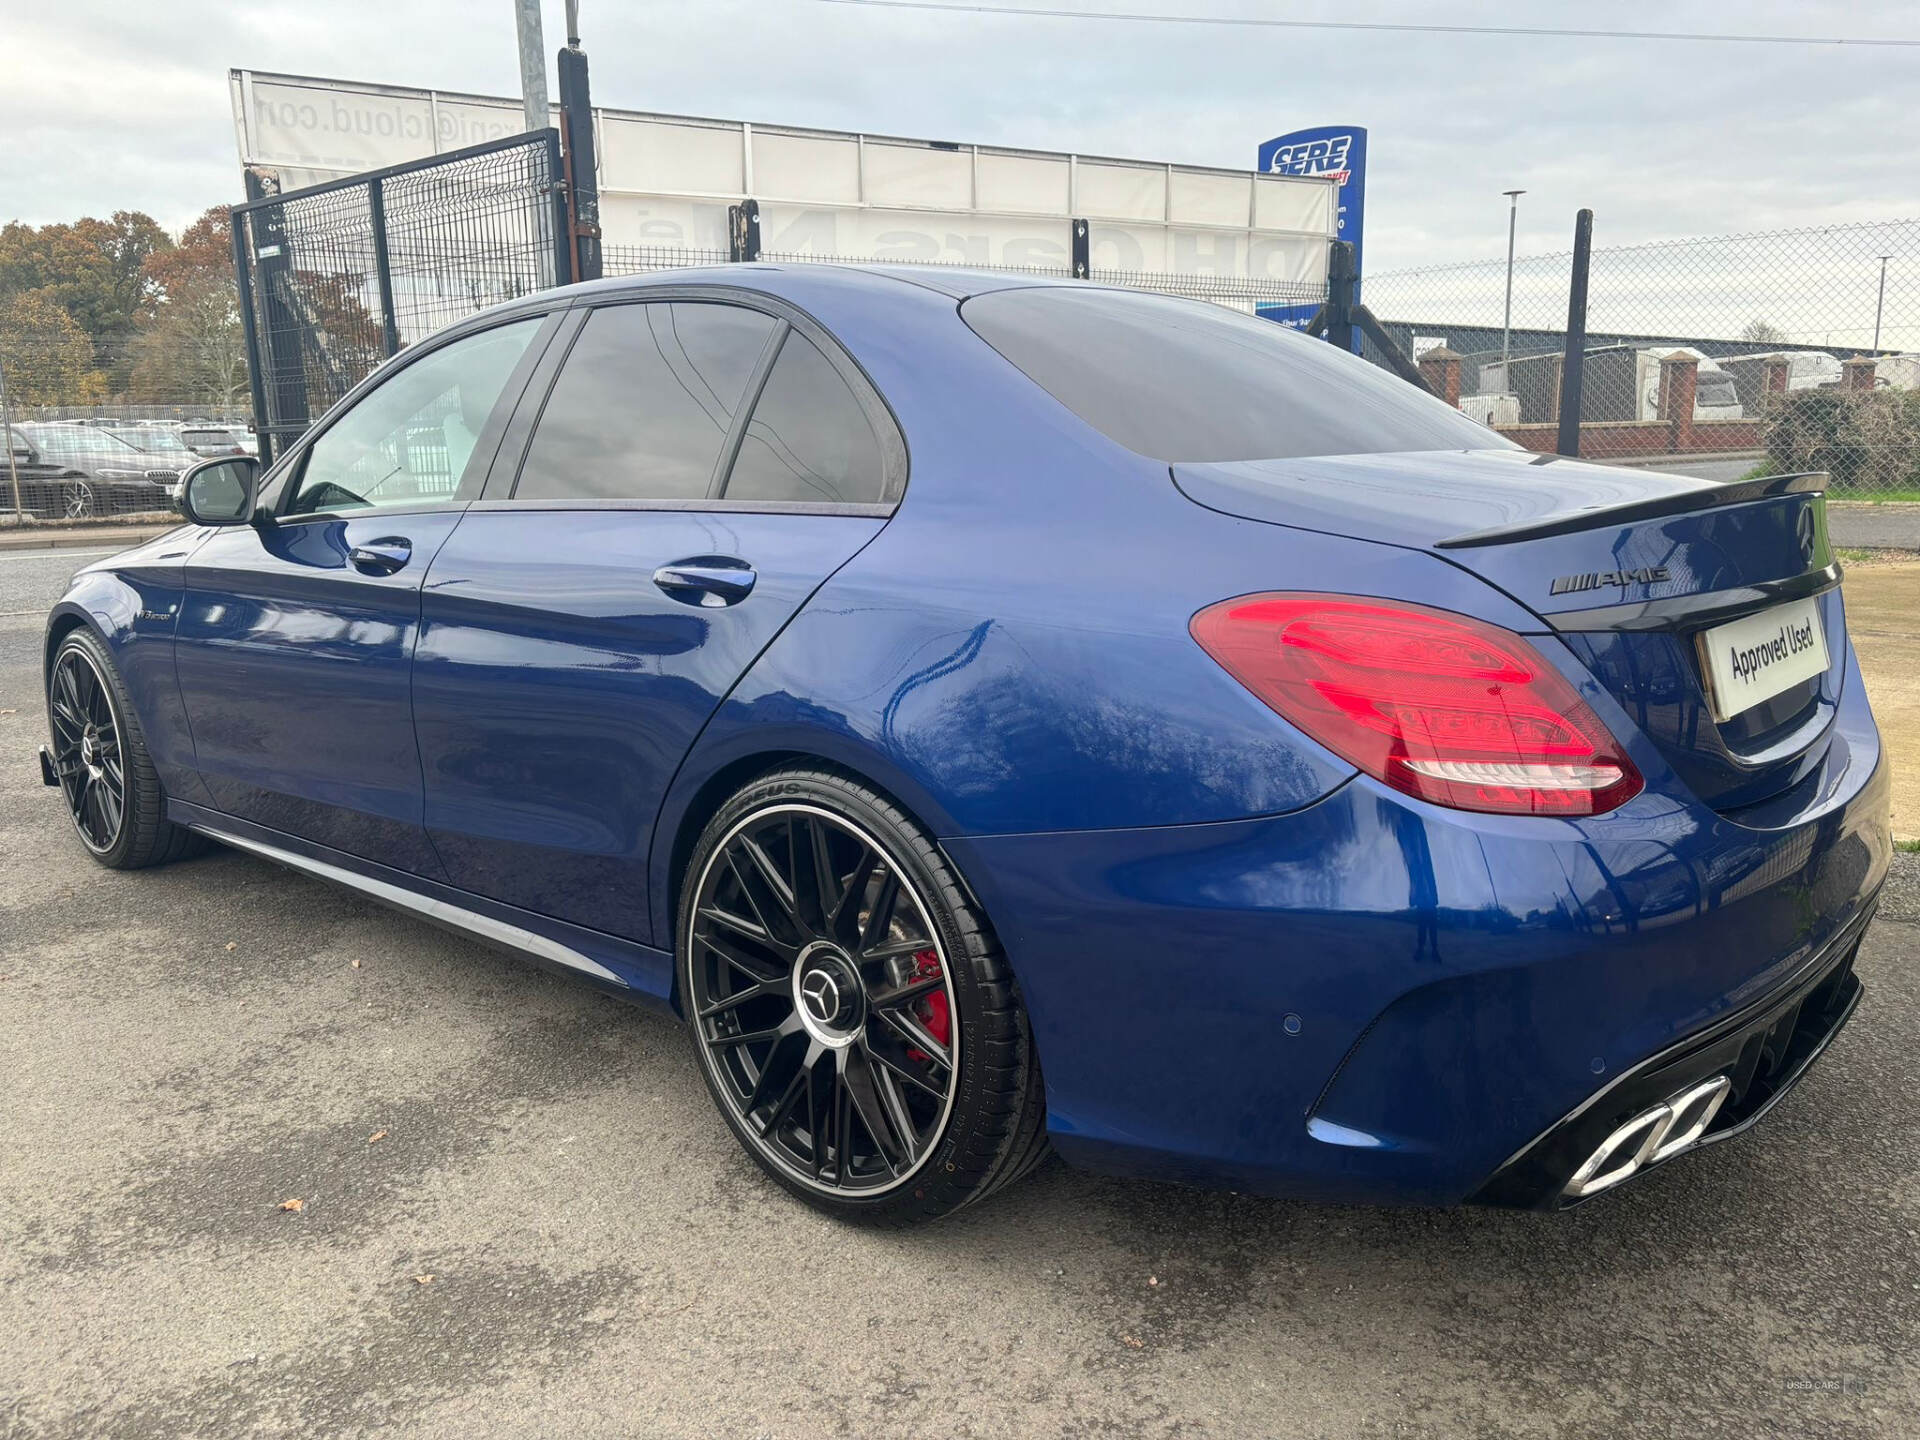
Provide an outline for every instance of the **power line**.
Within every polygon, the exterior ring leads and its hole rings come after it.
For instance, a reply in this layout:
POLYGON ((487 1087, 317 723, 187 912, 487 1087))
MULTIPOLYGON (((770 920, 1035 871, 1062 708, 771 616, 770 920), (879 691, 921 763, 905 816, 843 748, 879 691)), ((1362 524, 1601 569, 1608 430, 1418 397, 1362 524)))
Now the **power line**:
POLYGON ((1844 37, 1614 30, 1287 19, 1110 11, 956 3, 952 0, 814 0, 819 3, 893 10, 958 13, 1013 17, 1303 30, 1318 30, 1663 41, 1920 48, 1920 38, 1844 37))

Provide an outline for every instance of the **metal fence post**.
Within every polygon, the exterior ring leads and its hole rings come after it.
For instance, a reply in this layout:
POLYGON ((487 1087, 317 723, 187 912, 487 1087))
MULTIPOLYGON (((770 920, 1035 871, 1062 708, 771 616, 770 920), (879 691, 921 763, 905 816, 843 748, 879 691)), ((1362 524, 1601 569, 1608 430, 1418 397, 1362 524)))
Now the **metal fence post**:
POLYGON ((13 508, 16 519, 22 521, 26 518, 22 502, 17 460, 14 451, 9 399, 4 366, 4 358, 0 356, 0 437, 4 437, 7 453, 13 508))
POLYGON ((1074 278, 1087 279, 1090 275, 1090 231, 1087 219, 1077 217, 1071 220, 1070 239, 1071 267, 1074 278))
POLYGON ((1557 453, 1564 456, 1579 457, 1581 441, 1581 412, 1593 211, 1583 208, 1577 214, 1570 281, 1567 329, 1561 376, 1557 453))
POLYGON ((761 255, 761 230, 758 204, 755 199, 747 198, 729 208, 729 261, 734 262, 757 262, 761 255))
POLYGON ((587 58, 572 36, 558 56, 559 93, 562 116, 562 137, 570 210, 574 278, 581 281, 600 279, 602 272, 596 165, 587 58))
POLYGON ((545 141, 543 148, 546 175, 552 199, 552 254, 555 286, 571 284, 574 278, 570 216, 569 188, 565 182, 565 164, 560 133, 556 128, 549 128, 544 131, 545 141))
POLYGON ((383 185, 380 179, 375 178, 369 184, 369 207, 378 296, 382 314, 383 353, 389 357, 397 353, 400 347, 392 283, 383 185))
POLYGON ((237 207, 229 211, 231 245, 253 411, 253 425, 260 462, 263 468, 271 462, 272 450, 266 405, 265 366, 255 313, 248 211, 237 207))
POLYGON ((1354 349, 1353 311, 1355 296, 1356 274, 1354 248, 1351 242, 1334 241, 1329 244, 1327 318, 1325 335, 1328 342, 1350 352, 1354 349))

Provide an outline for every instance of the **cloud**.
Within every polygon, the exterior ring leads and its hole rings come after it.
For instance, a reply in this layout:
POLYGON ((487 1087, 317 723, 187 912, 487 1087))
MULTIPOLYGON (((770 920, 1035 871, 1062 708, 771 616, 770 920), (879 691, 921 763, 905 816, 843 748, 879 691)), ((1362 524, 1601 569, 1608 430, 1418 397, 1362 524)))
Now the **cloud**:
MULTIPOLYGON (((882 12, 788 0, 629 5, 587 0, 583 22, 597 99, 605 105, 1217 165, 1250 166, 1259 140, 1302 125, 1346 121, 1371 127, 1369 268, 1375 271, 1496 255, 1505 249, 1505 188, 1522 187, 1521 252, 1566 249, 1577 208, 1593 207, 1601 245, 1920 213, 1920 167, 1912 164, 1911 133, 1920 93, 1911 51, 1448 36, 1254 31, 882 12)), ((225 79, 229 65, 505 95, 518 91, 511 9, 503 0, 365 0, 137 6, 122 0, 3 0, 8 43, 0 56, 0 217, 40 222, 137 207, 178 228, 210 203, 235 201, 241 187, 225 79)), ((1896 33, 1905 17, 1829 0, 1710 5, 1671 3, 1605 6, 1605 24, 1831 34, 1896 33)), ((1569 8, 1539 0, 1458 0, 1448 23, 1567 25, 1569 8)), ((1424 19, 1428 6, 1377 0, 1362 16, 1330 3, 1293 7, 1293 13, 1386 20, 1424 19)), ((548 50, 564 41, 561 5, 548 4, 548 50)), ((1230 11, 1237 0, 1203 0, 1209 14, 1230 11)))

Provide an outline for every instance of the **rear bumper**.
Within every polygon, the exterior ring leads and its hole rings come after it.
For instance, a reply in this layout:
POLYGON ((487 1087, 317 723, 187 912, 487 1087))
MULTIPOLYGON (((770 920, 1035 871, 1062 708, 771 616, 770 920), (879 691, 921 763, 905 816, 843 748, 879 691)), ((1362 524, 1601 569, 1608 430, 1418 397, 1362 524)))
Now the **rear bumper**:
POLYGON ((1566 1194, 1567 1180, 1612 1133, 1663 1100, 1721 1076, 1730 1081, 1726 1099, 1699 1140, 1654 1163, 1637 1166, 1629 1180, 1682 1155, 1745 1132, 1766 1115, 1800 1080, 1856 1010, 1865 988, 1854 973, 1854 960, 1871 914, 1870 910, 1778 992, 1654 1057, 1602 1089, 1507 1162, 1472 1198, 1476 1203, 1542 1209, 1563 1208, 1587 1199, 1566 1194))
POLYGON ((1443 1204, 1472 1199, 1541 1205, 1562 1155, 1646 1089, 1725 1061, 1730 1070, 1786 1041, 1791 1063, 1757 1061, 1715 1135, 1757 1118, 1839 1026, 1827 1002, 1853 1003, 1851 976, 1777 1035, 1778 1013, 1853 956, 1890 863, 1889 788, 1875 728, 1854 678, 1824 766, 1761 815, 1732 819, 1653 790, 1598 821, 1512 819, 1435 810, 1361 779, 1293 814, 1227 824, 950 839, 944 843, 993 918, 1020 982, 1047 1078, 1050 1135, 1067 1160, 1102 1171, 1322 1200, 1443 1204))

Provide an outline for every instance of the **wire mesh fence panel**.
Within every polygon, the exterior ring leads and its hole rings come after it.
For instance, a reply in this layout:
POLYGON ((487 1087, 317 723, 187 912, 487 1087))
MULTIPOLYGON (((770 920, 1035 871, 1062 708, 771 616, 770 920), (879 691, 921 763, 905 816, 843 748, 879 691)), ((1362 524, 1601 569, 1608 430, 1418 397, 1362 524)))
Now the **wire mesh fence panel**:
MULTIPOLYGON (((1580 452, 1584 458, 1649 463, 1725 479, 1747 472, 1828 471, 1834 495, 1920 496, 1920 220, 1899 220, 1595 249, 1591 257, 1580 405, 1580 452)), ((1571 254, 1517 258, 1510 272, 1504 259, 1366 276, 1361 297, 1403 352, 1421 359, 1429 376, 1450 376, 1459 407, 1534 449, 1554 449, 1563 395, 1571 254)))
POLYGON ((291 440, 386 358, 464 316, 558 283, 567 276, 558 197, 561 182, 556 132, 542 131, 259 201, 233 211, 241 235, 263 430, 275 449, 291 440))
POLYGON ((400 348, 404 347, 475 311, 555 285, 556 213, 552 199, 559 182, 549 146, 530 142, 461 162, 418 169, 390 177, 382 183, 387 252, 391 275, 392 315, 400 348))
MULTIPOLYGON (((1299 283, 1221 274, 1107 270, 1093 269, 1086 278, 1092 282, 1217 303, 1249 313, 1260 313, 1276 307, 1315 307, 1326 298, 1325 283, 1299 283)), ((1046 266, 966 265, 951 262, 823 255, 818 253, 765 251, 758 258, 765 263, 800 264, 882 265, 903 270, 981 270, 1063 281, 1075 279, 1071 268, 1046 266)), ((650 273, 664 270, 726 264, 731 257, 724 251, 672 247, 608 246, 603 251, 604 272, 609 275, 650 273)))
POLYGON ((1090 281, 1174 297, 1201 300, 1252 314, 1264 314, 1276 310, 1312 310, 1324 301, 1327 293, 1324 283, 1297 283, 1258 277, 1205 273, 1107 270, 1095 268, 1088 273, 1090 281))
POLYGON ((728 264, 730 257, 726 250, 703 249, 660 246, 602 245, 602 272, 607 276, 646 274, 666 270, 728 264))
POLYGON ((263 424, 277 447, 294 436, 384 359, 383 324, 377 285, 370 187, 358 184, 314 194, 290 196, 235 215, 251 258, 254 330, 265 401, 263 424))

